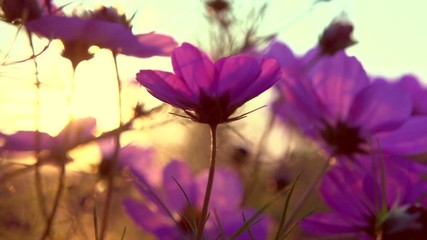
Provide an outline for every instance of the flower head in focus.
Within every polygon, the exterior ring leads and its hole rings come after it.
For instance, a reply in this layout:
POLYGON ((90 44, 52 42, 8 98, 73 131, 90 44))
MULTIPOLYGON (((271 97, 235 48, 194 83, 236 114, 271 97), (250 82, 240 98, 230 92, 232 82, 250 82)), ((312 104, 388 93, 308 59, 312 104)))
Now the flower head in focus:
POLYGON ((282 121, 298 128, 301 132, 315 140, 330 154, 349 157, 369 152, 378 140, 384 152, 406 155, 422 153, 427 150, 427 141, 422 133, 426 133, 425 117, 415 119, 411 117, 412 103, 410 96, 400 87, 381 81, 371 81, 360 63, 356 58, 347 56, 344 52, 337 53, 333 56, 324 56, 308 68, 304 65, 310 62, 310 52, 301 59, 297 59, 286 45, 277 41, 270 48, 266 56, 275 57, 282 66, 285 80, 278 83, 279 99, 273 104, 273 110, 282 121), (413 129, 422 130, 420 132, 413 129), (411 139, 409 144, 407 140, 411 139))
POLYGON ((155 70, 141 70, 137 75, 136 79, 141 84, 154 96, 159 99, 176 107, 183 109, 189 116, 194 121, 211 125, 216 125, 234 120, 231 116, 235 111, 239 107, 249 100, 257 96, 275 84, 281 76, 280 66, 272 59, 260 60, 254 57, 243 55, 237 55, 223 58, 214 63, 207 55, 189 43, 185 43, 175 49, 172 55, 172 61, 174 73, 155 70))
MULTIPOLYGON (((121 158, 128 167, 130 171, 136 178, 135 185, 143 196, 146 202, 130 198, 124 201, 124 207, 133 220, 146 231, 151 233, 159 239, 167 239, 174 240, 191 238, 195 233, 195 229, 199 220, 208 176, 208 172, 204 171, 196 176, 193 175, 187 164, 181 161, 173 160, 163 168, 159 168, 152 157, 151 152, 138 150, 133 148, 134 154, 127 154, 121 158)), ((243 189, 238 175, 233 171, 222 168, 217 168, 209 208, 210 213, 204 231, 204 239, 226 239, 232 236, 245 222, 242 216, 247 220, 255 214, 254 210, 242 209, 240 205, 243 195, 243 189)), ((255 239, 266 239, 270 221, 266 216, 261 215, 250 227, 250 232, 255 239)), ((251 239, 248 230, 236 239, 251 239)))
POLYGON ((424 196, 427 189, 427 182, 422 180, 427 172, 427 167, 406 159, 393 157, 394 158, 386 158, 384 164, 379 163, 373 164, 371 159, 359 159, 363 168, 352 168, 348 166, 338 166, 327 173, 322 180, 320 191, 325 202, 330 207, 332 212, 313 214, 302 221, 301 226, 304 230, 315 235, 329 238, 334 237, 357 237, 357 239, 370 240, 378 239, 389 240, 407 239, 416 240, 425 239, 427 232, 427 202, 424 196))

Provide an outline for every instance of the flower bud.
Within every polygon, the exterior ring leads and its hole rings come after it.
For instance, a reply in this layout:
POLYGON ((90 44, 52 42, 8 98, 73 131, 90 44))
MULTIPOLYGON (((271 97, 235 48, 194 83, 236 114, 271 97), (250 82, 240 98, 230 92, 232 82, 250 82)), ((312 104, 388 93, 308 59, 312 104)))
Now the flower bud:
POLYGON ((353 31, 354 27, 350 22, 346 21, 338 20, 334 20, 324 31, 322 35, 319 40, 319 45, 321 50, 321 54, 326 55, 332 55, 339 51, 344 49, 357 43, 352 37, 351 35, 353 31))

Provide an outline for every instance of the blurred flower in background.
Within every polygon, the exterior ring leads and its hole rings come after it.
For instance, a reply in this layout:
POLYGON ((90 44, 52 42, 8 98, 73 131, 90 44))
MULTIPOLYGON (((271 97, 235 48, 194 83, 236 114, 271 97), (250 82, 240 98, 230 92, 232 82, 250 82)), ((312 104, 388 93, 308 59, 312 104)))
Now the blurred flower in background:
MULTIPOLYGON (((184 161, 173 160, 160 170, 162 174, 158 174, 158 165, 150 154, 138 154, 139 150, 133 148, 135 155, 128 154, 124 160, 134 178, 133 182, 146 201, 141 201, 129 198, 124 201, 124 205, 128 213, 137 224, 160 239, 184 239, 189 238, 195 233, 204 199, 205 187, 207 181, 208 171, 203 171, 194 177, 188 165, 184 161)), ((222 239, 231 237, 255 214, 255 210, 244 209, 240 206, 243 195, 243 187, 238 175, 231 170, 217 167, 209 210, 210 214, 205 227, 204 235, 205 239, 222 239)), ((267 239, 267 234, 270 227, 270 221, 268 217, 260 214, 237 239, 267 239)))
POLYGON ((301 226, 306 231, 319 236, 328 237, 357 237, 357 239, 375 239, 394 240, 406 238, 416 240, 424 238, 427 228, 427 202, 425 198, 427 183, 424 179, 427 172, 426 166, 415 163, 409 160, 394 157, 386 158, 382 160, 370 159, 357 159, 363 167, 339 166, 329 171, 323 178, 320 189, 323 199, 333 212, 327 213, 316 213, 303 220, 301 226))

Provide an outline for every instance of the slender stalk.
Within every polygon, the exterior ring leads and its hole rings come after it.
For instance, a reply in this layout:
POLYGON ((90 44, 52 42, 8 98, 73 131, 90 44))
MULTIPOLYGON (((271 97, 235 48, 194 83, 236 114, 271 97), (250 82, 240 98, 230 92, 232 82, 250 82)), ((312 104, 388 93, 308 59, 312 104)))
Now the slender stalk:
POLYGON ((40 165, 41 161, 40 156, 41 147, 40 126, 40 103, 41 95, 40 93, 41 83, 39 78, 38 65, 35 55, 35 51, 31 33, 26 28, 26 32, 28 36, 30 45, 32 50, 32 55, 35 68, 36 88, 35 111, 35 140, 34 138, 35 143, 34 148, 36 160, 34 171, 35 186, 36 192, 36 196, 39 207, 43 217, 47 219, 47 209, 45 203, 46 202, 44 197, 43 192, 42 180, 40 172, 40 165))
MULTIPOLYGON (((100 235, 99 239, 104 240, 106 235, 108 224, 109 216, 109 212, 112 200, 114 187, 114 179, 117 171, 117 167, 119 158, 119 154, 121 146, 120 143, 120 131, 115 136, 116 143, 111 162, 111 168, 107 181, 107 186, 106 199, 103 211, 103 216, 101 220, 101 224, 100 235)), ((117 56, 114 52, 113 55, 114 63, 115 67, 116 75, 118 90, 118 104, 119 126, 119 130, 123 125, 122 121, 123 117, 122 116, 122 106, 121 95, 122 89, 119 74, 117 60, 117 56)))
POLYGON ((66 159, 61 159, 61 165, 59 177, 58 189, 56 192, 52 210, 47 220, 47 224, 44 232, 41 238, 39 239, 43 240, 49 237, 51 229, 52 229, 53 221, 57 211, 62 193, 65 185, 65 165, 66 159))
POLYGON ((201 240, 203 236, 203 232, 205 224, 207 220, 208 213, 208 209, 213 183, 215 171, 216 156, 217 146, 217 132, 216 134, 217 129, 217 125, 210 125, 211 141, 211 149, 210 160, 209 171, 208 180, 205 193, 203 206, 200 219, 197 227, 197 231, 196 240, 201 240))
POLYGON ((319 181, 325 172, 328 168, 330 164, 330 161, 332 157, 328 157, 326 161, 323 164, 312 180, 307 187, 300 199, 301 199, 298 203, 293 209, 293 210, 290 214, 288 219, 283 229, 287 229, 290 226, 297 216, 297 215, 301 209, 308 197, 312 192, 316 185, 319 181))

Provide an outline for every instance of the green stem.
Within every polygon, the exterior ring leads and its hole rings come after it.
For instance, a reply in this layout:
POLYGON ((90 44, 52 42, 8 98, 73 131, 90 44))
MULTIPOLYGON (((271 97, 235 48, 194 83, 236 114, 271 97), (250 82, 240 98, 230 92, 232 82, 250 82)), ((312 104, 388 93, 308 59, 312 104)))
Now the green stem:
POLYGON ((203 206, 200 219, 198 223, 196 240, 201 240, 203 236, 203 232, 205 224, 207 220, 208 212, 208 208, 214 179, 215 169, 216 158, 217 144, 217 138, 216 133, 217 129, 217 125, 210 125, 211 139, 211 147, 210 162, 208 180, 205 193, 203 206))

